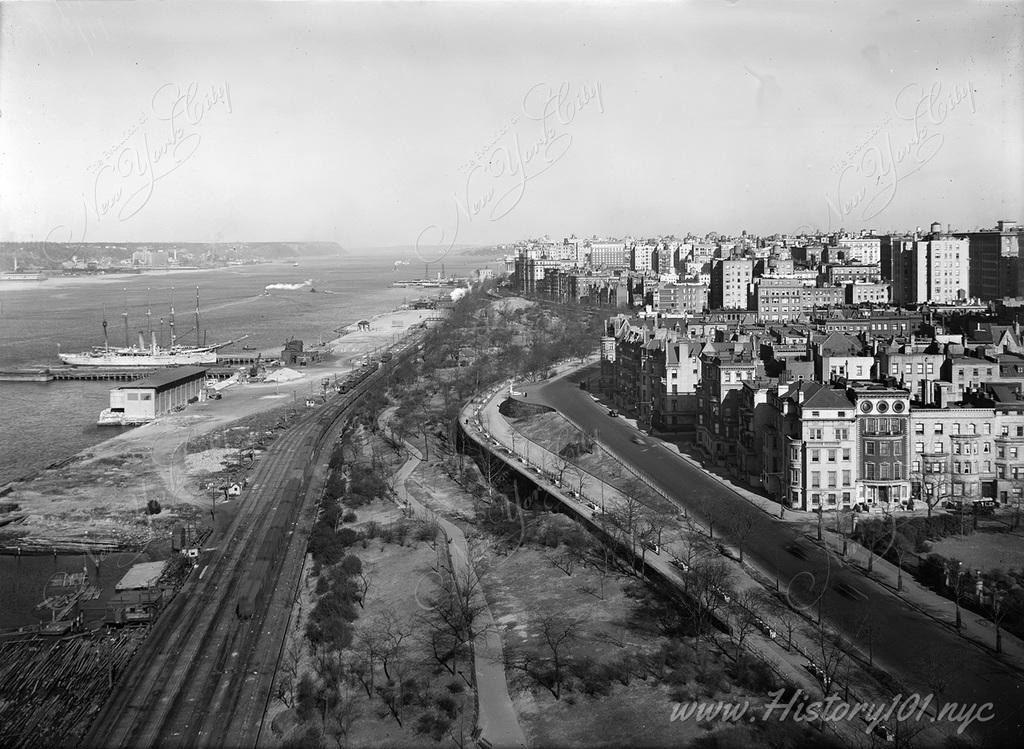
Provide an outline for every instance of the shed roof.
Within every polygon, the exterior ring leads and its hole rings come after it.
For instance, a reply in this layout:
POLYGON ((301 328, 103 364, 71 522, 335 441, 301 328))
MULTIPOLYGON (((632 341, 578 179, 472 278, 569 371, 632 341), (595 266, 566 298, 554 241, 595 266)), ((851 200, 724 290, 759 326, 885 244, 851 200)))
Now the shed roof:
POLYGON ((165 389, 182 381, 189 380, 206 374, 208 367, 190 366, 179 366, 161 370, 149 376, 120 387, 116 389, 154 388, 158 390, 165 389))
POLYGON ((158 561, 133 565, 120 581, 115 586, 116 591, 150 588, 155 585, 163 571, 166 561, 158 561))

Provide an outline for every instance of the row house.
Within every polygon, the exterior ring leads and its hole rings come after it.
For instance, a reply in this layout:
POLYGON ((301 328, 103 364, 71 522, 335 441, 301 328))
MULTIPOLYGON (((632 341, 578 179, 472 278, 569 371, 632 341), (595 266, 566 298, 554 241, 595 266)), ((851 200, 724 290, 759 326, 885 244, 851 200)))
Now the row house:
POLYGON ((814 363, 815 380, 822 383, 827 383, 837 378, 856 380, 870 380, 875 358, 866 349, 862 340, 854 336, 838 333, 831 333, 822 341, 814 345, 811 357, 814 363))
POLYGON ((702 343, 688 339, 664 340, 661 386, 661 398, 652 419, 652 427, 664 431, 677 431, 694 428, 696 420, 697 398, 697 389, 700 382, 702 343))
POLYGON ((891 300, 891 287, 889 283, 881 282, 867 282, 857 281, 849 283, 844 286, 844 300, 846 304, 857 305, 866 304, 879 305, 888 304, 891 300))
POLYGON ((762 483, 767 490, 791 508, 804 510, 850 508, 855 502, 858 473, 857 468, 856 409, 847 392, 841 388, 833 388, 814 382, 799 381, 769 392, 767 402, 770 412, 763 438, 763 460, 762 483))
POLYGON ((738 350, 728 343, 706 345, 701 358, 701 380, 697 396, 697 444, 713 461, 731 464, 736 454, 736 439, 738 435, 740 390, 744 382, 760 376, 763 372, 762 364, 746 347, 740 346, 738 350))
POLYGON ((934 342, 917 343, 913 335, 904 343, 898 343, 894 340, 887 343, 878 343, 875 348, 875 363, 872 379, 879 380, 891 378, 910 391, 913 399, 927 405, 932 403, 930 383, 940 379, 946 356, 934 342))

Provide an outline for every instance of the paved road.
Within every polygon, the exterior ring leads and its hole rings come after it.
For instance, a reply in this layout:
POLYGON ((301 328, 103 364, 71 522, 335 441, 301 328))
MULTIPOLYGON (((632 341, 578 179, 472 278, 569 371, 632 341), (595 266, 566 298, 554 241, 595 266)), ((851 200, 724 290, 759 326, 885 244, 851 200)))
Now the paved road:
POLYGON ((800 539, 800 532, 750 507, 746 501, 701 471, 645 438, 646 446, 633 443, 638 433, 621 418, 613 418, 584 391, 580 390, 575 378, 569 377, 526 387, 528 402, 552 406, 586 430, 597 429, 600 442, 643 474, 672 499, 700 516, 702 502, 716 510, 718 532, 724 532, 724 520, 731 516, 750 513, 754 527, 746 546, 746 555, 755 565, 778 575, 784 588, 789 585, 795 598, 810 603, 819 597, 824 618, 854 639, 865 652, 870 648, 877 662, 902 677, 903 683, 923 696, 934 690, 922 655, 926 646, 934 661, 949 665, 943 700, 971 703, 993 702, 995 718, 977 728, 989 746, 1018 745, 1024 738, 1024 682, 1019 673, 982 650, 965 644, 962 638, 909 607, 856 572, 845 568, 839 559, 800 539), (869 617, 873 634, 859 624, 869 617), (795 542, 799 556, 791 551, 795 542))

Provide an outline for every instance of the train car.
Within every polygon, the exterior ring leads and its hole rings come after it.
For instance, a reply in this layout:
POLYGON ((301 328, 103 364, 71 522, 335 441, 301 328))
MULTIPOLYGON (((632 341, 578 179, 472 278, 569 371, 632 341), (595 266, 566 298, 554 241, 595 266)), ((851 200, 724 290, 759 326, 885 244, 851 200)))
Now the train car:
POLYGON ((240 620, 247 620, 253 616, 256 608, 261 602, 266 580, 270 567, 266 561, 257 561, 253 566, 250 574, 239 583, 239 593, 236 603, 236 614, 240 620))

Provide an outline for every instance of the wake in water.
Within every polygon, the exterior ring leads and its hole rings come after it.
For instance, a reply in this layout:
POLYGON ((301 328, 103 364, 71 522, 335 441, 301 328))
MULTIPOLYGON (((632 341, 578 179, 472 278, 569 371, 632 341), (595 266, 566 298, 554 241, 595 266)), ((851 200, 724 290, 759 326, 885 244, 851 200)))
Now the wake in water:
POLYGON ((314 280, 308 279, 303 283, 294 284, 280 283, 269 284, 265 286, 265 290, 296 290, 312 286, 314 280))

